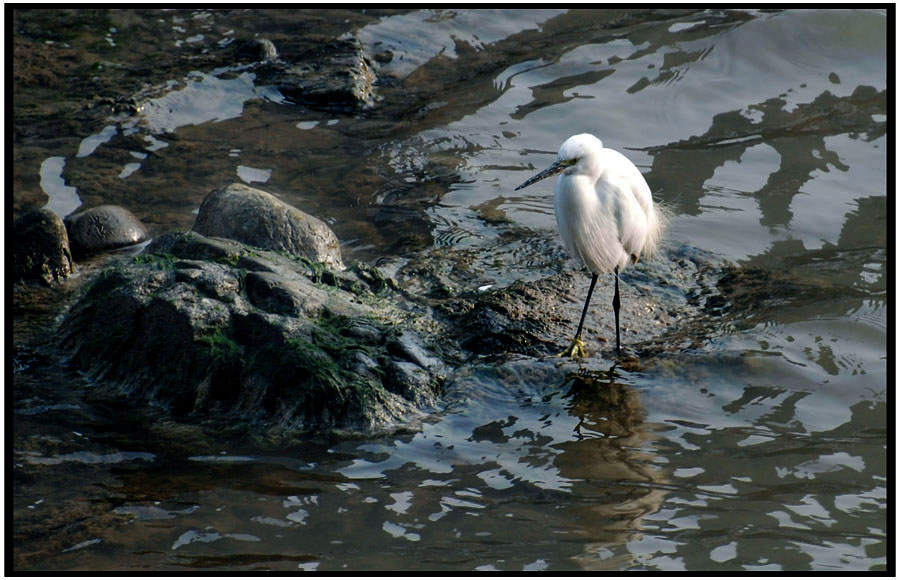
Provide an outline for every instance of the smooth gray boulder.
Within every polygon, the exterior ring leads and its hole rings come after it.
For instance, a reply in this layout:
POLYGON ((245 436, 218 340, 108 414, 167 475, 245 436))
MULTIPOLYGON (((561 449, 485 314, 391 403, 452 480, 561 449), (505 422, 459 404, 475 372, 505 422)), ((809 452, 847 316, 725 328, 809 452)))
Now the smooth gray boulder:
POLYGON ((316 218, 282 201, 270 193, 241 184, 236 183, 214 191, 203 200, 192 230, 205 236, 225 238, 264 249, 282 251, 322 263, 328 268, 343 269, 338 239, 328 225, 316 218))
POLYGON ((24 214, 13 223, 14 282, 23 281, 39 282, 48 285, 65 280, 73 273, 75 268, 64 223, 58 216, 49 210, 42 209, 28 212, 24 214))
POLYGON ((145 226, 128 210, 122 207, 113 205, 103 205, 67 216, 64 221, 67 230, 72 251, 76 255, 88 255, 137 244, 146 240, 148 236, 145 226))

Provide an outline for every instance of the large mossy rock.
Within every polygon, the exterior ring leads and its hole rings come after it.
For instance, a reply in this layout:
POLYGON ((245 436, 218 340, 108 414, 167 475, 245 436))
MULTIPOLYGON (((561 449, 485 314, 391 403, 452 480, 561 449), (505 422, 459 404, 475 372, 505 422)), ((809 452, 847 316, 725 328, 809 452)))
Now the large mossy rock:
POLYGON ((443 364, 416 329, 416 313, 400 309, 376 272, 361 264, 341 272, 326 271, 320 263, 253 248, 231 240, 208 238, 193 232, 176 232, 160 237, 129 264, 103 272, 71 310, 60 328, 61 344, 73 365, 98 380, 98 387, 108 393, 157 406, 177 418, 208 421, 222 425, 244 425, 252 432, 275 437, 310 431, 370 432, 393 428, 435 406, 443 378, 443 364))
POLYGON ((286 203, 267 192, 241 184, 236 183, 212 192, 202 202, 193 230, 205 236, 222 237, 265 249, 282 251, 314 261, 323 263, 328 268, 341 269, 342 263, 338 239, 330 228, 321 220, 286 203))

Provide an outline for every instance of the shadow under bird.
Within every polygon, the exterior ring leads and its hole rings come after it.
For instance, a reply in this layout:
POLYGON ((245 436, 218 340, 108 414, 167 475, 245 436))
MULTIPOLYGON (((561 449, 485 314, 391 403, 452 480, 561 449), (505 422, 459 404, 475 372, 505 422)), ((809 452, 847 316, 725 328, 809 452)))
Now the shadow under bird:
POLYGON ((619 271, 640 258, 652 256, 658 247, 664 225, 664 217, 653 201, 650 189, 639 169, 621 153, 605 147, 598 138, 590 134, 578 134, 568 138, 560 147, 557 161, 516 188, 520 190, 541 180, 559 174, 555 188, 555 213, 561 238, 570 255, 581 260, 593 275, 576 334, 569 347, 557 356, 583 357, 587 355, 581 336, 591 297, 599 275, 611 272, 615 273, 615 291, 613 302, 616 330, 616 354, 620 357, 619 292, 619 271))

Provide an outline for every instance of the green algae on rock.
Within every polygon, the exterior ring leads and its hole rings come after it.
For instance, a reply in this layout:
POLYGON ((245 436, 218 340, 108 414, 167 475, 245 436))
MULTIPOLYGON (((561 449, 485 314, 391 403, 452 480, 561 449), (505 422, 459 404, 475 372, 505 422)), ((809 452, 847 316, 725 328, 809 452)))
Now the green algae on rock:
POLYGON ((377 297, 351 269, 339 274, 343 281, 351 280, 359 294, 313 281, 305 261, 267 250, 254 249, 231 240, 212 240, 194 232, 172 232, 153 242, 143 256, 101 275, 69 313, 61 326, 61 344, 72 364, 98 379, 98 387, 163 408, 175 418, 228 423, 244 422, 260 434, 273 437, 308 431, 374 432, 421 415, 436 404, 443 379, 443 364, 428 353, 426 339, 402 323, 417 315, 414 309, 400 309, 395 302, 377 297), (249 282, 265 276, 276 282, 272 285, 249 282), (300 296, 305 301, 302 309, 288 307, 300 296))

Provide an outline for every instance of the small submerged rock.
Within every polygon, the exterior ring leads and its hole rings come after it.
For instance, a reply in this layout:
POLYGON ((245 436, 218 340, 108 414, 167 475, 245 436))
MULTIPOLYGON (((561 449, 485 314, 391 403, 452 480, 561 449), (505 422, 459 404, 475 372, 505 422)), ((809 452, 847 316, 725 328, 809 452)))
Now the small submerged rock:
POLYGON ((137 244, 145 241, 148 236, 145 226, 129 211, 123 207, 112 205, 103 205, 67 216, 64 221, 73 252, 77 256, 83 256, 137 244))
POLYGON ((37 282, 48 285, 61 282, 70 276, 75 269, 66 228, 62 219, 48 209, 28 211, 13 223, 13 235, 15 242, 13 246, 14 281, 37 282))

